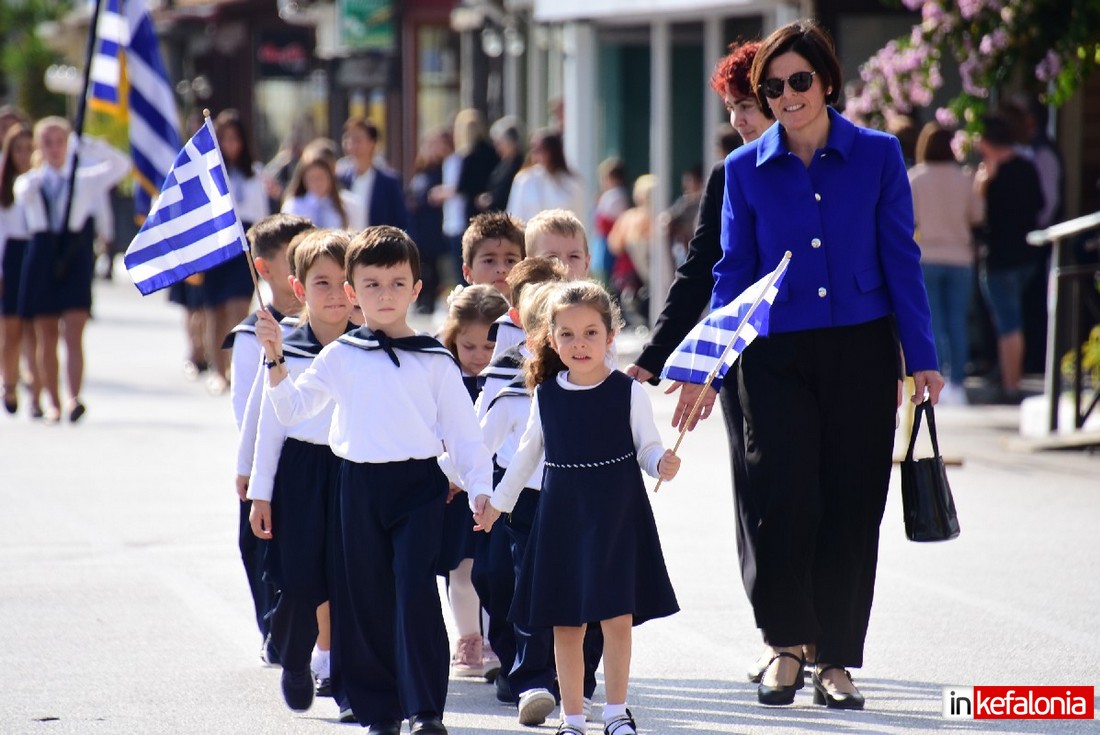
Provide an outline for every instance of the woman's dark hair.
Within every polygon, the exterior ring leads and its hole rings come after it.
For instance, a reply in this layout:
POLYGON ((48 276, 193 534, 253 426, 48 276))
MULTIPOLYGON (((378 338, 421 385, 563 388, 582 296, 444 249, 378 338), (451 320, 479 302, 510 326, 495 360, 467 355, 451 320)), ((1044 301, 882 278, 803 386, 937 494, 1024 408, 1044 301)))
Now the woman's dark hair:
POLYGON ((776 30, 763 41, 754 58, 750 74, 750 82, 762 111, 768 119, 774 118, 767 99, 760 87, 768 66, 774 58, 788 52, 793 52, 804 58, 816 73, 826 92, 825 100, 828 105, 835 105, 839 99, 843 80, 840 63, 836 55, 834 44, 828 33, 813 21, 804 19, 792 22, 776 30))
POLYGON ((15 123, 9 129, 3 140, 2 152, 0 152, 0 207, 9 208, 14 204, 14 182, 23 172, 15 171, 13 163, 14 150, 18 139, 24 137, 33 141, 32 128, 22 123, 15 123))
POLYGON ((957 162, 951 147, 951 143, 953 136, 952 132, 945 128, 935 121, 930 121, 923 126, 917 141, 915 159, 917 163, 936 162, 957 162))
POLYGON ((1017 144, 1017 140, 1013 124, 1008 118, 999 112, 983 115, 982 122, 982 140, 988 144, 1000 148, 1009 148, 1017 144))
POLYGON ((541 150, 546 156, 546 167, 549 173, 555 176, 563 173, 567 175, 571 173, 565 158, 562 136, 559 132, 549 129, 543 129, 536 132, 532 137, 532 149, 541 150))
POLYGON ((215 132, 219 139, 223 136, 224 132, 231 128, 237 133, 241 143, 241 153, 235 161, 225 161, 227 169, 237 169, 249 177, 253 175, 253 168, 254 160, 245 126, 238 111, 234 109, 227 109, 219 113, 214 122, 215 132))

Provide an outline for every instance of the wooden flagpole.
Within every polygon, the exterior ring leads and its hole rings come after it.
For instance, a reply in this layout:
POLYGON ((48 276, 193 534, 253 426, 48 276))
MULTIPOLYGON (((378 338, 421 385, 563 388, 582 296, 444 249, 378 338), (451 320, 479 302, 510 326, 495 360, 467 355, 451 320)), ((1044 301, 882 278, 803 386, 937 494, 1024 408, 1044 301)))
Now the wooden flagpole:
MULTIPOLYGON (((749 321, 778 277, 781 266, 792 258, 792 251, 786 251, 779 265, 774 269, 771 277, 752 304, 744 317, 738 325, 732 337, 721 353, 715 366, 708 376, 693 406, 672 450, 674 455, 678 452, 679 448, 695 418, 701 409, 704 397, 715 379, 729 352, 737 341, 744 327, 749 321)), ((655 494, 658 491, 663 481, 659 479, 654 489, 655 494)))
MULTIPOLYGON (((260 309, 266 310, 268 306, 264 303, 260 287, 259 278, 250 252, 246 250, 245 255, 249 270, 254 286, 258 303, 260 309)), ((224 161, 216 135, 213 136, 227 185, 229 184, 229 178, 228 173, 225 167, 224 161)), ((203 108, 204 124, 210 122, 211 114, 208 108, 203 108)))

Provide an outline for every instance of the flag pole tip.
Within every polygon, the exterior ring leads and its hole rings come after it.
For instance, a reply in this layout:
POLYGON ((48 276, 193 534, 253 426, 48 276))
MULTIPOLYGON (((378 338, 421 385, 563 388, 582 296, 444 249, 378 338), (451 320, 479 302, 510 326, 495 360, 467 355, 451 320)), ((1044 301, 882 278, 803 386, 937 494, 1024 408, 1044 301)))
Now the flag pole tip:
POLYGON ((791 258, 792 256, 792 252, 789 250, 787 250, 784 257, 787 258, 791 258))
POLYGON ((210 111, 208 108, 204 108, 202 112, 204 118, 210 119, 211 115, 210 111))

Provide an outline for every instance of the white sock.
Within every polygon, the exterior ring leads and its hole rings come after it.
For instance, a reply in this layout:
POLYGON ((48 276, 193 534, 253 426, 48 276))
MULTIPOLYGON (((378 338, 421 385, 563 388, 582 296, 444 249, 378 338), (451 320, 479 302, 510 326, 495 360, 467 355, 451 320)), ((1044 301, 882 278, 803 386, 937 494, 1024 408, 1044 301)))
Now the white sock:
POLYGON ((315 646, 311 659, 311 670, 316 677, 322 679, 330 677, 330 659, 331 661, 330 651, 320 649, 315 646))
POLYGON ((585 731, 587 727, 587 722, 585 717, 582 713, 577 715, 564 715, 563 719, 565 723, 582 731, 585 731))
POLYGON ((627 715, 627 706, 625 703, 621 704, 612 704, 608 703, 604 705, 602 710, 605 723, 607 723, 618 717, 627 715))

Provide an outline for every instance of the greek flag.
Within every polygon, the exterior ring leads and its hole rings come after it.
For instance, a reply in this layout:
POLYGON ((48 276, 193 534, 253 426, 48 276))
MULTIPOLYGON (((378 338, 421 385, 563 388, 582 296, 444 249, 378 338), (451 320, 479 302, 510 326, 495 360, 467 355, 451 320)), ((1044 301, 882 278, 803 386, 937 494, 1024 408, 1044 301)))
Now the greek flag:
POLYGON ((747 346, 759 335, 768 335, 770 308, 777 295, 779 285, 786 272, 790 257, 789 252, 774 270, 748 288, 729 304, 713 311, 694 327, 671 355, 661 373, 661 377, 686 383, 705 384, 714 372, 715 387, 720 386, 722 378, 747 346))
POLYGON ((92 108, 115 116, 128 123, 135 182, 134 192, 135 214, 146 216, 180 146, 175 99, 159 51, 157 38, 145 0, 106 0, 97 25, 99 45, 93 58, 90 87, 92 108))
POLYGON ((147 218, 124 255, 124 262, 134 284, 145 295, 180 281, 195 273, 203 271, 248 251, 242 225, 234 209, 226 172, 211 120, 207 118, 203 126, 179 153, 147 218))

